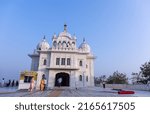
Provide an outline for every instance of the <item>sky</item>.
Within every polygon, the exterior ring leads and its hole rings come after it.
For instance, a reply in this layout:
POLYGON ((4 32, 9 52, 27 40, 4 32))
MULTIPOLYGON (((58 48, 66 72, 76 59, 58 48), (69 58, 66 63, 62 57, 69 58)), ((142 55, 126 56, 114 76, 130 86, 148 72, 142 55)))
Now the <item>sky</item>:
POLYGON ((145 63, 145 62, 150 60, 150 0, 0 0, 0 78, 5 77, 5 79, 18 79, 21 71, 30 70, 31 60, 28 56, 28 54, 33 52, 37 45, 45 35, 48 42, 52 45, 52 37, 54 33, 58 34, 63 31, 63 26, 65 22, 68 26, 68 31, 71 35, 75 34, 77 38, 78 47, 85 37, 86 42, 90 45, 92 52, 96 57, 95 64, 95 76, 107 75, 111 75, 114 71, 118 70, 119 72, 126 73, 129 78, 132 72, 139 72, 141 64, 145 63))

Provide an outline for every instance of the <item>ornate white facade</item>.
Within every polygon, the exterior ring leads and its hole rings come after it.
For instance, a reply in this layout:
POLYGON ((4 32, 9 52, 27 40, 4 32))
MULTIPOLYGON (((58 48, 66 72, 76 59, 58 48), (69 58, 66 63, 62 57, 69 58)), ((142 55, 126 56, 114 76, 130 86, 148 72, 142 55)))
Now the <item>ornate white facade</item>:
POLYGON ((52 88, 56 86, 58 86, 58 78, 62 77, 62 82, 61 86, 65 86, 72 87, 72 88, 77 87, 94 86, 94 57, 92 53, 91 52, 90 46, 84 40, 78 48, 76 44, 76 39, 75 35, 71 36, 67 31, 67 25, 64 25, 64 31, 59 34, 58 36, 54 33, 52 40, 52 45, 51 45, 46 41, 45 36, 42 40, 37 46, 33 54, 29 54, 32 60, 31 69, 31 71, 35 71, 38 73, 36 87, 38 90, 40 86, 40 82, 43 76, 45 76, 47 81, 47 86, 48 88, 52 88))

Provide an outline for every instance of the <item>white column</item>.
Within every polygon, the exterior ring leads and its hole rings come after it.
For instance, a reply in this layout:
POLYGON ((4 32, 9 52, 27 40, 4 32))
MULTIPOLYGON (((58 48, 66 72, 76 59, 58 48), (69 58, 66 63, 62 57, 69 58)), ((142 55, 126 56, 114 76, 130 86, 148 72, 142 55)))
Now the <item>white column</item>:
POLYGON ((54 71, 49 70, 49 77, 48 84, 48 88, 52 88, 50 89, 54 88, 55 82, 55 75, 56 75, 54 71))

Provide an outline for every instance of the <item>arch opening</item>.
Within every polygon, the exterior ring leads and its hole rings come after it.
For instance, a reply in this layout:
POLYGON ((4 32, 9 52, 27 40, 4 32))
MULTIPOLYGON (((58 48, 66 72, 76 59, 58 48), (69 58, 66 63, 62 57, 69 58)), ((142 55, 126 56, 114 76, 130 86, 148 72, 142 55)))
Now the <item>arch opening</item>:
POLYGON ((70 77, 68 73, 60 72, 62 73, 57 73, 55 77, 55 86, 70 86, 70 77), (60 80, 61 77, 61 85, 59 81, 60 80))

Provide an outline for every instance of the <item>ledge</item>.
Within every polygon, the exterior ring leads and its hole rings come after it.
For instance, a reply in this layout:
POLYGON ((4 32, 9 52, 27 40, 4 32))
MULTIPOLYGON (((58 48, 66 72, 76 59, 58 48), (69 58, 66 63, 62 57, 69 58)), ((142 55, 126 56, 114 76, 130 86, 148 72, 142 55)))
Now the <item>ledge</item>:
POLYGON ((79 68, 68 68, 56 67, 58 68, 54 67, 48 67, 45 69, 52 70, 79 70, 79 68))

